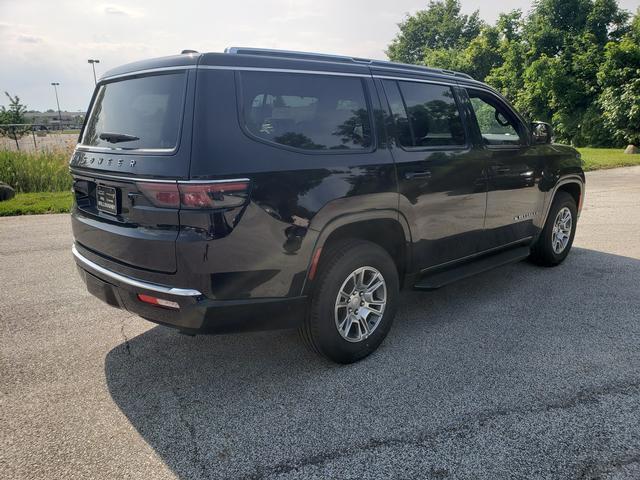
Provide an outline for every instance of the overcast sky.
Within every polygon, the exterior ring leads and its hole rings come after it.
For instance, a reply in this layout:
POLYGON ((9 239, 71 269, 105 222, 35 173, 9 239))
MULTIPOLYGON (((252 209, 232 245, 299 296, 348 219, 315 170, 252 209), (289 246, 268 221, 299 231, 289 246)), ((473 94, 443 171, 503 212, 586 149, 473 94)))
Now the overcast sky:
MULTIPOLYGON (((99 58, 98 75, 115 66, 135 60, 178 53, 183 49, 194 49, 200 51, 220 51, 229 46, 247 46, 323 52, 382 59, 387 45, 397 32, 397 24, 404 16, 426 6, 427 0, 251 0, 219 1, 115 0, 120 3, 103 3, 99 1, 61 0, 38 1, 24 0, 0 0, 0 91, 18 95, 30 109, 43 110, 55 107, 55 98, 51 82, 59 82, 60 105, 63 110, 86 110, 93 86, 93 80, 89 58, 99 58)), ((482 18, 493 22, 501 11, 520 8, 526 12, 532 4, 527 0, 511 0, 503 2, 488 2, 484 0, 462 0, 463 9, 467 14, 478 8, 482 18)), ((621 6, 629 10, 637 8, 640 0, 618 0, 621 6)), ((0 104, 8 103, 3 95, 0 104)))

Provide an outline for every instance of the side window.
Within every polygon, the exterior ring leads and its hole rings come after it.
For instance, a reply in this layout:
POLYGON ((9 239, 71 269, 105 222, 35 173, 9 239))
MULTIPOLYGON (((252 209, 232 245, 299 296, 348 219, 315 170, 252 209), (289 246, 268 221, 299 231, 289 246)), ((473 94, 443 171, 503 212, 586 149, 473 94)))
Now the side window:
POLYGON ((240 78, 245 126, 250 133, 259 138, 282 145, 308 150, 360 150, 369 148, 372 142, 370 118, 362 82, 359 78, 304 74, 291 74, 271 72, 241 72, 240 78))
POLYGON ((398 140, 401 145, 407 147, 423 147, 456 146, 465 145, 465 137, 464 130, 458 107, 452 89, 442 85, 403 81, 385 81, 385 91, 388 97, 392 113, 396 121, 398 140))
POLYGON ((519 121, 515 118, 508 108, 501 103, 498 99, 487 93, 470 90, 467 91, 476 117, 479 129, 485 145, 518 145, 522 144, 521 132, 522 128, 519 121))
POLYGON ((384 89, 388 99, 391 112, 395 125, 397 138, 400 145, 408 147, 414 146, 413 138, 403 99, 396 81, 388 81, 384 80, 384 89))

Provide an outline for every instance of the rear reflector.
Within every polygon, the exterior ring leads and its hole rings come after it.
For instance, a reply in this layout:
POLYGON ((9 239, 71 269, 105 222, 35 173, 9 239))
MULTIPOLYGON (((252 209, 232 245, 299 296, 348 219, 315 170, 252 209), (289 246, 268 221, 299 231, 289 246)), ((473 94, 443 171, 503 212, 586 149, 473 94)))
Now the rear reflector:
POLYGON ((150 183, 143 182, 137 183, 138 188, 154 206, 167 208, 203 209, 226 208, 240 206, 245 202, 248 194, 249 186, 249 181, 230 181, 228 182, 206 183, 150 183))
POLYGON ((309 270, 308 276, 309 280, 313 280, 314 279, 316 274, 319 261, 322 249, 323 248, 318 248, 315 252, 312 258, 312 261, 309 270))
POLYGON ((176 302, 163 299, 143 294, 138 294, 137 297, 140 301, 146 303, 167 308, 178 309, 180 308, 180 305, 176 302))

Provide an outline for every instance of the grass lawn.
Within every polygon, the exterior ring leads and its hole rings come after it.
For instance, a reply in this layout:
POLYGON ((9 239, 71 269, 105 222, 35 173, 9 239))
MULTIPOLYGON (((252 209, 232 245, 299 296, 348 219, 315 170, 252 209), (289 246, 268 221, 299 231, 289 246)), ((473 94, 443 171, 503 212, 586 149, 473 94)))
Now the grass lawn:
POLYGON ((604 169, 626 166, 631 166, 640 165, 640 154, 625 154, 623 148, 617 149, 591 148, 578 148, 578 151, 582 154, 582 158, 584 163, 583 167, 585 171, 604 169))
POLYGON ((62 192, 23 193, 17 193, 14 198, 10 200, 0 202, 0 216, 22 215, 29 214, 62 213, 69 212, 72 202, 72 194, 69 190, 62 192))

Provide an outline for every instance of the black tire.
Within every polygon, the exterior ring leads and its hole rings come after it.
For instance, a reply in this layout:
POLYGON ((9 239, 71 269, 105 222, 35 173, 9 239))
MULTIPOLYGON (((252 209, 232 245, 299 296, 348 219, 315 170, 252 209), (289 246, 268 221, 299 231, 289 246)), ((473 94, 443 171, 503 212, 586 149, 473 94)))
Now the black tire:
POLYGON ((575 235, 577 219, 577 207, 574 198, 569 194, 563 191, 558 191, 550 208, 545 225, 538 239, 532 248, 530 260, 536 264, 549 267, 556 266, 563 262, 569 253, 572 246, 575 235), (571 229, 568 242, 561 252, 556 252, 553 247, 553 236, 554 224, 559 212, 567 207, 571 214, 571 229))
MULTIPOLYGON (((399 293, 398 271, 394 262, 388 253, 381 247, 371 242, 359 240, 347 240, 331 245, 322 255, 314 287, 308 315, 300 329, 301 336, 307 345, 315 352, 337 363, 348 364, 362 359, 377 349, 390 330, 397 308, 397 301, 399 293), (381 274, 386 285, 386 304, 381 317, 369 336, 358 341, 348 341, 338 330, 336 319, 336 303, 340 289, 351 274, 361 267, 373 267, 381 274)), ((361 332, 360 326, 354 323, 354 331, 361 332)), ((374 315, 373 320, 378 317, 374 315)))

